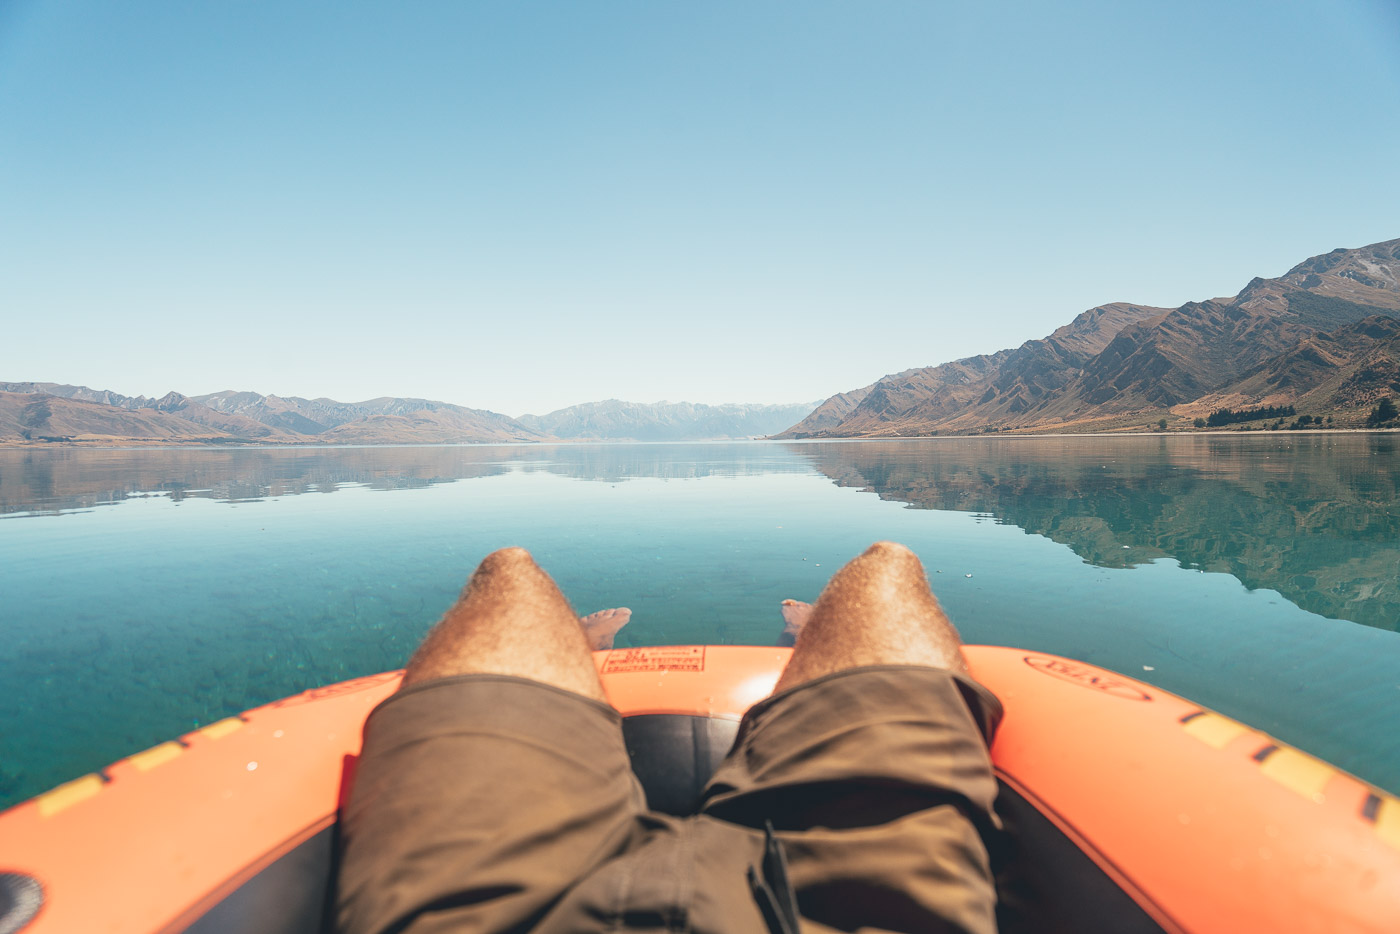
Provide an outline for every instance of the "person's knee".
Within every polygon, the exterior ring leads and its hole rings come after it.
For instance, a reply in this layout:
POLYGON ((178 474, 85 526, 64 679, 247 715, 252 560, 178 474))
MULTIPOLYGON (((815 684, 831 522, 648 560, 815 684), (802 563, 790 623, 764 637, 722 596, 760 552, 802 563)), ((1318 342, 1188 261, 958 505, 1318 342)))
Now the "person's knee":
POLYGON ((888 577, 903 578, 908 577, 923 578, 923 569, 922 562, 912 550, 901 544, 889 541, 880 541, 870 546, 860 557, 856 563, 860 566, 863 572, 878 577, 888 577))
POLYGON ((524 568, 532 568, 536 566, 532 557, 526 549, 516 546, 512 546, 497 550, 484 558, 478 567, 478 573, 496 573, 524 568))
POLYGON ((906 546, 892 541, 878 541, 870 546, 865 552, 863 556, 883 561, 898 562, 918 561, 918 559, 914 552, 906 546))

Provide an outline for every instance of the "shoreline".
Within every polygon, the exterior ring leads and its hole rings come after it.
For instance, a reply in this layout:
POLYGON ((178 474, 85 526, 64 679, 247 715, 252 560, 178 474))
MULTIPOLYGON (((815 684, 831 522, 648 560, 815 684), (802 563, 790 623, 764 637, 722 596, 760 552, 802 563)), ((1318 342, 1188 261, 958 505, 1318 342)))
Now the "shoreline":
POLYGON ((150 439, 100 439, 48 440, 0 439, 0 450, 70 450, 85 449, 108 450, 162 448, 206 450, 229 449, 257 449, 278 450, 301 449, 346 449, 378 447, 475 447, 561 444, 709 444, 762 442, 787 444, 994 439, 1158 437, 1391 434, 1400 433, 1398 426, 1382 428, 1322 428, 1235 430, 1114 430, 1079 432, 1052 431, 1038 432, 992 432, 988 433, 804 438, 730 438, 680 439, 672 441, 642 441, 634 439, 550 439, 459 441, 410 441, 371 443, 332 443, 309 441, 267 442, 215 439, 181 441, 150 439))

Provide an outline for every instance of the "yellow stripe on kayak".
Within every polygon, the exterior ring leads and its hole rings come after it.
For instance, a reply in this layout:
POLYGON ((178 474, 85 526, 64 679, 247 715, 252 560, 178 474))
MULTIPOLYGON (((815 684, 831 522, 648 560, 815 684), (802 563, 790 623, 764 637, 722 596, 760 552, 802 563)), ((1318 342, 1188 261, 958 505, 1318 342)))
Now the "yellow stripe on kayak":
POLYGON ((97 774, 92 773, 61 785, 37 797, 36 802, 41 817, 50 817, 80 802, 96 795, 101 789, 104 783, 97 774))
POLYGON ((214 723, 196 731, 195 735, 213 739, 219 739, 243 727, 243 721, 236 717, 232 717, 214 723))
POLYGON ((156 746, 129 757, 129 761, 141 772, 147 772, 179 756, 184 749, 178 742, 170 741, 156 746))
POLYGON ((1315 801, 1322 801, 1322 790, 1336 773, 1336 769, 1324 762, 1292 748, 1280 747, 1262 760, 1260 768, 1263 774, 1292 790, 1315 801))
POLYGON ((1249 731, 1249 728, 1238 722, 1214 713, 1206 712, 1191 718, 1182 725, 1188 734, 1217 749, 1222 748, 1239 736, 1249 731))

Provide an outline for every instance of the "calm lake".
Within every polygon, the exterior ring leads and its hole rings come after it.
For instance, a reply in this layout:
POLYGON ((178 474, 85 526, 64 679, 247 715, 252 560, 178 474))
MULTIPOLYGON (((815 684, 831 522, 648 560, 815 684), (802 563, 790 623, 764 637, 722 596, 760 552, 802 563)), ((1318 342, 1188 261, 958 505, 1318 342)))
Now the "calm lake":
POLYGON ((508 543, 528 547, 581 612, 625 604, 635 613, 617 644, 772 643, 780 631, 779 600, 814 599, 831 573, 874 540, 897 539, 919 552, 938 596, 968 642, 1006 644, 1082 658, 1191 697, 1312 752, 1392 792, 1400 792, 1400 633, 1400 435, 1287 434, 1104 438, 948 439, 896 442, 235 449, 0 449, 0 805, 9 804, 192 728, 306 688, 401 666, 483 555, 508 543))

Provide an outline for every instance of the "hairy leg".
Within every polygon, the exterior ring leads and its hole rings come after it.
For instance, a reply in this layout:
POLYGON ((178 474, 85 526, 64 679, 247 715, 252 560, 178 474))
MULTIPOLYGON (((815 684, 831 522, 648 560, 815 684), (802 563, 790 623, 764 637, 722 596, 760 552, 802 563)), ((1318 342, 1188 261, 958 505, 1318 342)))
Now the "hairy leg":
MULTIPOLYGON (((511 548, 490 554, 408 664, 402 689, 370 715, 350 794, 337 829, 343 846, 336 889, 337 931, 351 933, 533 930, 564 893, 634 841, 646 799, 631 769, 618 715, 606 703, 583 626, 555 585, 523 549, 511 548), (514 677, 455 678, 471 674, 514 677)), ((604 629, 622 625, 614 612, 604 629)))
POLYGON ((463 674, 497 674, 524 677, 607 703, 582 625, 557 586, 523 548, 506 548, 488 555, 477 568, 458 600, 430 632, 407 666, 403 687, 429 680, 463 674))
POLYGON ((879 542, 837 572, 814 605, 785 601, 782 616, 797 633, 793 654, 771 697, 747 711, 734 748, 707 786, 701 815, 751 828, 754 837, 773 828, 787 856, 787 875, 801 917, 824 930, 854 930, 994 932, 996 895, 981 830, 996 823, 991 808, 997 789, 978 716, 994 714, 995 700, 959 679, 967 674, 958 635, 933 597, 918 558, 904 546, 879 542))
MULTIPOLYGON (((960 650, 961 640, 931 592, 921 562, 910 549, 887 541, 875 544, 836 573, 800 626, 792 658, 774 690, 780 691, 824 675, 851 668, 875 665, 920 665, 967 673, 967 667, 960 650)), ((800 605, 784 606, 784 616, 801 617, 800 605)))

